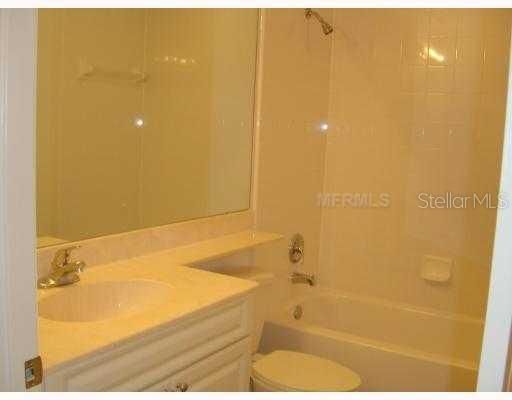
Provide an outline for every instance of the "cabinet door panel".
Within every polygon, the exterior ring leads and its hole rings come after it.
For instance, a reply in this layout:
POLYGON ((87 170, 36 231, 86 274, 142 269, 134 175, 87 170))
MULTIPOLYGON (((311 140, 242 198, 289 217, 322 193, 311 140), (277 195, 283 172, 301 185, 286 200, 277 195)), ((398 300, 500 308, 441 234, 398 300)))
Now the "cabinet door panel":
POLYGON ((173 375, 159 383, 145 389, 149 391, 247 391, 249 386, 249 377, 251 365, 250 348, 250 338, 246 338, 208 357, 173 375))

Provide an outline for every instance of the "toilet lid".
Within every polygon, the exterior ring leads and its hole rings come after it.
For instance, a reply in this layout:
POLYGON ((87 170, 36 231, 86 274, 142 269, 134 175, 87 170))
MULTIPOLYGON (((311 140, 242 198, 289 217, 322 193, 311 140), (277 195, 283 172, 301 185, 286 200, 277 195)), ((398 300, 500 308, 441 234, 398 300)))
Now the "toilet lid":
POLYGON ((356 373, 345 367, 335 362, 322 358, 308 354, 296 352, 279 350, 271 353, 256 361, 253 365, 253 377, 282 391, 351 391, 356 389, 361 383, 361 379, 356 373))

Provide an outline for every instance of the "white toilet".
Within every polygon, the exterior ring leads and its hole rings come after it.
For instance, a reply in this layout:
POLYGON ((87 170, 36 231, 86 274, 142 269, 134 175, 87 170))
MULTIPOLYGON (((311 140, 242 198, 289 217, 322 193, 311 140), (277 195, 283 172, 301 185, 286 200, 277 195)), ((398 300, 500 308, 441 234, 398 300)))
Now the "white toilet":
POLYGON ((352 391, 357 390, 361 383, 360 376, 348 368, 330 360, 304 353, 290 351, 278 350, 266 355, 256 354, 262 334, 263 326, 270 304, 268 292, 274 279, 274 275, 253 267, 245 268, 229 268, 218 272, 224 273, 244 279, 257 281, 260 285, 256 290, 255 297, 253 337, 252 336, 253 365, 251 377, 252 390, 257 392, 268 391, 352 391))

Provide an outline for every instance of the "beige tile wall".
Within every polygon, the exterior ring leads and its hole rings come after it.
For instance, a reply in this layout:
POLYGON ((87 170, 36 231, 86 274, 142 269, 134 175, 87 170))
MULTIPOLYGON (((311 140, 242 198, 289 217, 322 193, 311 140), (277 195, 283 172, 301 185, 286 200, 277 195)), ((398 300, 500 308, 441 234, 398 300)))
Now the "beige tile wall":
POLYGON ((322 284, 339 289, 450 311, 482 316, 485 309, 496 210, 482 208, 459 210, 423 210, 418 208, 418 192, 497 195, 503 131, 509 39, 510 11, 494 10, 360 10, 335 10, 335 41, 332 54, 331 99, 329 118, 331 129, 327 136, 324 193, 390 193, 391 205, 387 208, 364 209, 349 207, 323 208, 319 275, 322 284), (420 279, 421 258, 427 254, 454 259, 453 277, 448 284, 432 284, 420 279))

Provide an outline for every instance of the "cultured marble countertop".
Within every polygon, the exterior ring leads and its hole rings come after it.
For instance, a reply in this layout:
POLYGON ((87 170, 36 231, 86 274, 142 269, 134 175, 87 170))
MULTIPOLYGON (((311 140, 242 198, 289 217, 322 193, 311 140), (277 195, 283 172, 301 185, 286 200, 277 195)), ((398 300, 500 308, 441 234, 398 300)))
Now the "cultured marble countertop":
POLYGON ((70 363, 115 347, 137 337, 141 337, 149 332, 173 325, 197 313, 246 295, 258 285, 254 282, 183 266, 189 264, 219 258, 243 250, 281 239, 283 235, 272 233, 248 230, 158 252, 138 257, 93 267, 85 270, 81 275, 81 281, 68 286, 37 291, 39 300, 55 294, 70 287, 102 282, 144 280, 159 281, 171 287, 170 300, 138 313, 103 320, 87 322, 63 322, 39 317, 39 346, 45 372, 50 373, 70 363))
MULTIPOLYGON (((90 322, 64 322, 39 318, 39 346, 44 368, 47 374, 71 361, 76 361, 84 357, 110 349, 132 338, 142 336, 149 331, 169 326, 195 313, 247 294, 258 285, 254 282, 182 266, 169 265, 170 261, 161 254, 156 257, 141 257, 96 267, 84 272, 80 281, 72 285, 73 287, 92 283, 113 281, 148 280, 163 282, 171 287, 171 297, 169 301, 136 314, 90 322)), ((38 290, 39 299, 53 295, 67 287, 38 290)))

